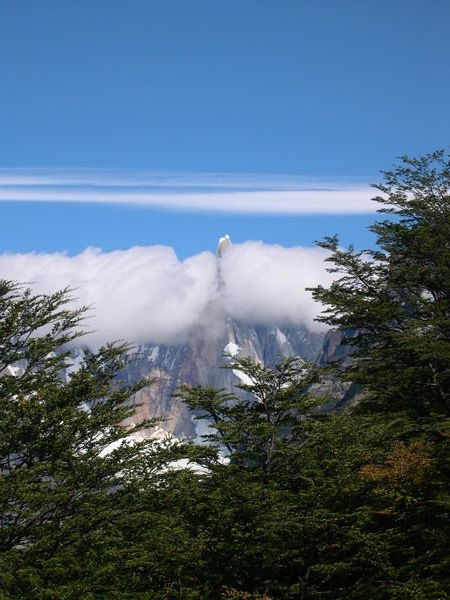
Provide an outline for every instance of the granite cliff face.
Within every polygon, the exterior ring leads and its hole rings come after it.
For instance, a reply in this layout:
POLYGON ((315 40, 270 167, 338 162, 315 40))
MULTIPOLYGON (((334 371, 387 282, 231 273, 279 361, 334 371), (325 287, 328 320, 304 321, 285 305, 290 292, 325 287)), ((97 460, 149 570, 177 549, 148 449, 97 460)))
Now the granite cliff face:
POLYGON ((313 360, 321 350, 323 335, 300 329, 257 327, 231 321, 227 321, 223 334, 212 340, 194 333, 188 343, 177 346, 166 346, 144 345, 139 348, 136 359, 131 362, 127 372, 129 380, 146 379, 154 382, 136 395, 136 403, 141 405, 136 412, 135 421, 151 417, 164 417, 163 428, 175 435, 196 436, 192 415, 175 395, 178 387, 183 384, 195 385, 200 384, 233 390, 236 383, 240 383, 240 372, 221 368, 231 356, 248 356, 265 365, 275 364, 281 356, 299 356, 307 360, 313 360))
POLYGON ((335 329, 330 329, 325 335, 321 352, 317 359, 321 365, 325 365, 337 361, 343 360, 351 354, 353 347, 345 342, 354 336, 354 332, 350 330, 346 331, 342 331, 335 329))
MULTIPOLYGON (((133 422, 137 422, 144 418, 159 417, 166 419, 161 427, 177 436, 196 437, 197 433, 193 415, 176 396, 176 391, 182 384, 211 386, 237 392, 235 385, 241 382, 242 374, 238 371, 222 368, 232 356, 247 356, 264 365, 273 365, 282 357, 297 356, 307 361, 313 361, 323 366, 347 358, 351 352, 352 347, 345 344, 345 340, 353 333, 333 330, 323 333, 313 333, 304 328, 290 328, 261 326, 257 327, 227 319, 222 330, 209 338, 205 331, 194 331, 187 343, 170 346, 143 345, 139 349, 135 360, 130 363, 127 373, 130 380, 147 379, 154 382, 135 396, 136 404, 140 404, 133 422)), ((327 397, 331 400, 325 406, 325 410, 333 410, 350 403, 357 403, 362 397, 362 388, 355 383, 338 381, 331 378, 314 385, 310 391, 322 397, 327 397)))

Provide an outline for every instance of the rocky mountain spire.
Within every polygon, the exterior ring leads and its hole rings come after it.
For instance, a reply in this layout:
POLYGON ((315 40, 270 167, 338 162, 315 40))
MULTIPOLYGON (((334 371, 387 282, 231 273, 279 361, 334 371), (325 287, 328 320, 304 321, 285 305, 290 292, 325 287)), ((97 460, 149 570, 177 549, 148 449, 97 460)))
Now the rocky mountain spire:
POLYGON ((230 236, 227 234, 220 238, 218 243, 216 255, 217 257, 217 286, 220 291, 224 286, 224 282, 221 269, 221 260, 225 252, 230 248, 232 244, 230 236))
POLYGON ((220 237, 218 244, 217 251, 217 258, 221 258, 229 247, 231 247, 232 243, 229 234, 224 235, 226 236, 220 237))

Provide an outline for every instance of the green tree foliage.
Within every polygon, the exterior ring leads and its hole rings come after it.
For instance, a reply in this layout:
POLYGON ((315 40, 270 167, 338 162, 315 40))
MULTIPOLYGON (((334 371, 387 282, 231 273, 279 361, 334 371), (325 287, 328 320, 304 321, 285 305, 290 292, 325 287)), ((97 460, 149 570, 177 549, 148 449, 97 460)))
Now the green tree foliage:
POLYGON ((301 438, 302 423, 313 408, 319 404, 319 400, 308 393, 309 387, 316 378, 316 369, 295 357, 285 358, 272 368, 263 366, 246 357, 236 357, 223 367, 241 374, 243 381, 235 386, 241 393, 237 395, 213 388, 199 386, 193 387, 185 386, 181 387, 181 396, 191 410, 200 411, 196 419, 206 419, 211 423, 212 433, 203 437, 225 450, 234 464, 242 464, 253 470, 259 471, 267 478, 276 467, 280 457, 301 438))
POLYGON ((242 383, 237 384, 238 394, 230 394, 212 387, 182 387, 181 395, 189 407, 197 412, 198 419, 208 419, 211 432, 203 437, 225 454, 225 458, 210 464, 209 475, 200 482, 205 501, 198 518, 201 535, 207 543, 201 553, 202 571, 197 573, 198 587, 203 590, 202 598, 246 598, 297 597, 308 568, 305 532, 308 528, 305 520, 309 507, 300 491, 304 487, 305 473, 301 465, 303 448, 309 436, 313 411, 320 401, 307 391, 316 377, 316 369, 295 358, 285 358, 269 369, 248 358, 238 356, 224 366, 237 372, 242 383))
MULTIPOLYGON (((130 583, 139 572, 138 548, 129 546, 140 535, 127 531, 131 526, 138 530, 138 522, 171 523, 166 511, 156 518, 142 498, 136 498, 136 489, 146 490, 157 478, 162 486, 164 468, 183 453, 180 446, 150 440, 130 443, 130 435, 154 422, 146 422, 133 429, 120 424, 135 411, 130 397, 145 384, 141 382, 130 385, 120 379, 128 359, 129 347, 123 344, 106 346, 94 353, 86 351, 80 368, 66 377, 72 363, 67 345, 81 335, 80 326, 85 309, 72 310, 67 306, 72 300, 68 289, 49 295, 35 295, 16 283, 0 281, 0 598, 104 598, 117 591, 117 597, 129 597, 133 587, 130 583), (123 577, 127 591, 119 584, 115 572, 123 577)), ((163 580, 164 565, 157 576, 152 569, 147 570, 147 580, 152 576, 163 580)))
POLYGON ((246 382, 237 386, 245 395, 231 395, 212 388, 183 388, 183 395, 188 405, 210 420, 212 433, 205 437, 226 451, 229 462, 217 462, 200 484, 205 500, 200 506, 198 534, 208 542, 200 552, 201 571, 196 573, 197 588, 202 590, 202 598, 218 598, 224 589, 224 598, 360 598, 374 594, 383 571, 389 572, 389 554, 384 540, 373 527, 374 519, 371 498, 371 479, 359 472, 375 459, 382 461, 390 447, 393 428, 379 419, 376 423, 367 415, 331 414, 318 409, 319 399, 309 393, 311 383, 317 379, 316 369, 295 359, 285 359, 271 368, 261 366, 246 358, 238 358, 226 366, 239 371, 246 382))
POLYGON ((313 289, 314 297, 328 307, 319 320, 333 326, 357 331, 350 342, 356 346, 355 357, 343 377, 363 383, 377 401, 383 403, 383 410, 406 409, 425 416, 433 412, 448 416, 450 411, 450 161, 441 150, 420 158, 403 157, 403 164, 391 171, 385 172, 385 183, 373 186, 385 195, 374 198, 381 206, 380 211, 391 217, 378 222, 370 228, 377 236, 377 249, 358 252, 352 246, 347 250, 339 249, 337 237, 327 238, 320 245, 330 250, 331 271, 340 275, 329 288, 317 287, 313 289))
POLYGON ((374 413, 373 419, 387 418, 394 427, 389 451, 360 469, 360 476, 371 484, 372 527, 379 540, 385 539, 389 568, 381 580, 387 598, 446 598, 450 583, 448 575, 450 563, 448 525, 450 514, 449 482, 450 383, 450 161, 441 150, 420 158, 402 157, 402 165, 384 173, 386 182, 375 186, 383 195, 374 199, 381 205, 380 212, 390 216, 370 228, 377 236, 378 249, 358 252, 352 247, 347 250, 339 249, 337 237, 327 239, 320 244, 331 251, 331 270, 339 275, 329 288, 317 287, 313 289, 314 297, 325 304, 326 310, 319 320, 345 330, 351 330, 355 333, 349 340, 353 348, 352 360, 341 367, 340 377, 363 384, 366 396, 358 412, 374 413))

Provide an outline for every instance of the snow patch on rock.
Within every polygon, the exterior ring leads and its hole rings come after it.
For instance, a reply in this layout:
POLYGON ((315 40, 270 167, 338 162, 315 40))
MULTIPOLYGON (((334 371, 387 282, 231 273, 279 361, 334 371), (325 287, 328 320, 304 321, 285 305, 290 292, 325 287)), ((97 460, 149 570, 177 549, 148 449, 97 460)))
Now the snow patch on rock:
POLYGON ((233 369, 232 371, 235 376, 239 379, 240 383, 246 385, 253 386, 253 382, 250 377, 243 372, 237 369, 233 369))
POLYGON ((233 358, 237 356, 239 353, 240 348, 236 343, 230 342, 223 348, 224 353, 228 355, 233 358))

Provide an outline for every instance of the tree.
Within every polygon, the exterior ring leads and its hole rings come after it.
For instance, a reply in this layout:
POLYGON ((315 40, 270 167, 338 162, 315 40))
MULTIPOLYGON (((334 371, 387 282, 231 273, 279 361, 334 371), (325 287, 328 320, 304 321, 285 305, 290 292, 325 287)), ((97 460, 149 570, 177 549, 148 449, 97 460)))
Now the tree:
POLYGON ((309 393, 309 388, 317 376, 317 370, 295 357, 282 358, 274 367, 265 367, 246 357, 235 357, 225 367, 240 374, 244 381, 235 386, 242 394, 237 395, 213 388, 201 386, 182 386, 180 396, 192 411, 201 411, 195 419, 207 419, 213 432, 203 437, 227 452, 234 464, 242 464, 262 473, 264 477, 269 477, 281 455, 301 437, 300 424, 320 401, 309 393))
MULTIPOLYGON (((129 346, 122 344, 110 344, 95 352, 87 351, 79 369, 66 376, 72 363, 67 345, 81 335, 80 327, 85 309, 72 309, 67 306, 72 300, 69 289, 48 295, 36 295, 14 282, 0 280, 0 598, 54 598, 105 597, 114 588, 110 580, 96 596, 94 582, 101 580, 101 572, 113 572, 117 566, 111 558, 120 555, 121 539, 119 533, 125 519, 134 520, 138 509, 128 502, 139 475, 141 485, 145 486, 145 474, 155 473, 170 460, 151 440, 130 444, 130 435, 142 427, 150 426, 153 422, 146 422, 133 429, 120 425, 134 410, 130 399, 145 383, 127 384, 121 381, 121 374, 128 360, 129 346)), ((132 567, 127 576, 132 579, 132 567)))
POLYGON ((202 573, 197 576, 203 583, 203 598, 233 597, 264 598, 298 598, 304 576, 308 577, 308 545, 305 541, 312 496, 304 491, 309 487, 310 467, 303 463, 304 449, 310 439, 315 407, 322 401, 308 392, 317 375, 316 369, 295 357, 284 358, 272 367, 266 367, 246 357, 234 357, 225 366, 237 373, 241 382, 236 385, 239 392, 234 394, 203 386, 181 388, 181 396, 189 407, 197 412, 197 418, 209 420, 211 433, 203 436, 228 458, 211 464, 209 475, 200 482, 205 498, 198 518, 200 537, 209 541, 201 557, 202 573))
POLYGON ((319 245, 330 250, 331 271, 341 275, 327 288, 320 286, 313 288, 313 296, 327 307, 318 320, 344 330, 353 330, 357 333, 349 340, 354 349, 352 362, 343 372, 343 377, 363 384, 376 400, 389 410, 406 409, 422 416, 435 412, 450 416, 450 161, 442 150, 419 158, 402 157, 402 164, 391 171, 384 172, 386 182, 373 186, 385 195, 373 199, 381 205, 379 212, 392 215, 369 228, 377 235, 377 249, 357 251, 352 247, 342 251, 336 236, 327 238, 319 245))
POLYGON ((389 216, 370 227, 377 237, 377 249, 358 252, 352 247, 342 251, 336 237, 326 238, 320 245, 330 250, 331 271, 339 276, 327 289, 321 286, 312 289, 314 297, 326 306, 319 320, 354 334, 347 339, 352 349, 351 358, 338 371, 340 377, 363 385, 366 394, 356 412, 374 415, 372 422, 389 419, 392 437, 387 450, 358 468, 361 478, 370 484, 373 494, 365 498, 372 512, 367 526, 361 531, 372 531, 385 548, 388 567, 379 582, 384 591, 380 598, 447 598, 449 555, 448 521, 450 516, 450 463, 449 458, 450 430, 450 158, 441 150, 420 158, 402 157, 402 163, 391 171, 386 171, 384 183, 373 186, 384 195, 374 198, 381 206, 379 212, 389 216))

